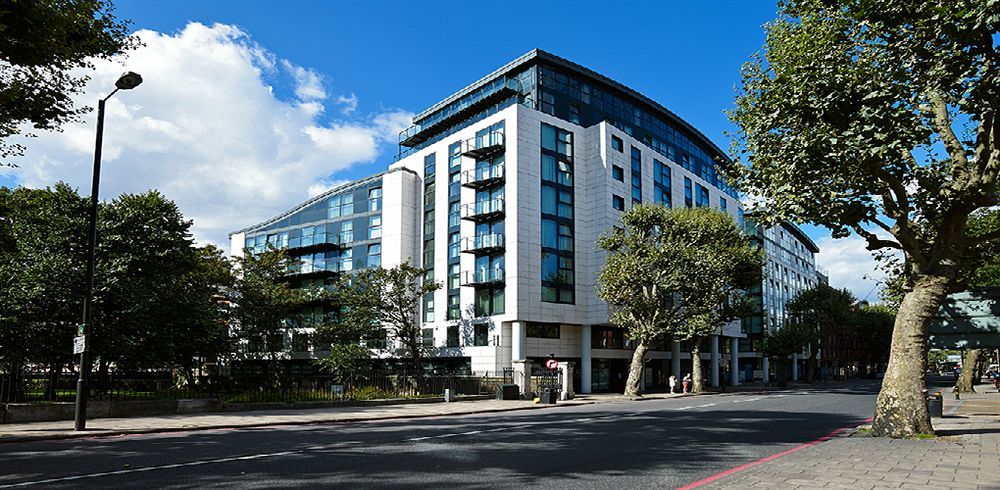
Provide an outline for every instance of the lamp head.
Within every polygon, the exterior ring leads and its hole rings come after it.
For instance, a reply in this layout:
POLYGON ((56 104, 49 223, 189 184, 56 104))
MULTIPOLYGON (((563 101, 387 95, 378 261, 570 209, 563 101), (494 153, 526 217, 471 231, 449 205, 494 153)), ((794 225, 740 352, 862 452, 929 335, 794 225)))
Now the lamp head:
POLYGON ((134 88, 142 83, 142 77, 138 74, 134 72, 127 72, 118 79, 115 84, 118 89, 127 90, 134 88))

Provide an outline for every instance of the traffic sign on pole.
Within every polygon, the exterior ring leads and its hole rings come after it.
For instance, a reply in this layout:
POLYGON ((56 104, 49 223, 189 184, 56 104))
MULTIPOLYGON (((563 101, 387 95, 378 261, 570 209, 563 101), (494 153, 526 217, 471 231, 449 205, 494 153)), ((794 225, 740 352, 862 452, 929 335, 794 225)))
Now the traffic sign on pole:
POLYGON ((81 335, 74 337, 73 348, 73 355, 84 353, 86 349, 86 335, 81 335))
POLYGON ((555 359, 548 359, 545 364, 546 368, 547 368, 551 370, 556 370, 558 367, 558 361, 555 359))

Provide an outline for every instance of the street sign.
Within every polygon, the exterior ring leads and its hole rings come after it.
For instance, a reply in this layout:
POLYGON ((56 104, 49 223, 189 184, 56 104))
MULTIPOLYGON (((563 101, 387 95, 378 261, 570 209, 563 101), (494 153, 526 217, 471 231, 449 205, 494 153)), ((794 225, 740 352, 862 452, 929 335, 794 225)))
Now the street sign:
POLYGON ((86 335, 80 335, 75 337, 74 336, 73 347, 73 354, 79 354, 83 353, 86 349, 86 335))
POLYGON ((81 336, 84 335, 85 328, 85 324, 78 324, 77 327, 77 336, 81 336))
POLYGON ((555 359, 548 359, 545 364, 546 368, 547 368, 551 370, 556 370, 558 367, 558 361, 555 359))

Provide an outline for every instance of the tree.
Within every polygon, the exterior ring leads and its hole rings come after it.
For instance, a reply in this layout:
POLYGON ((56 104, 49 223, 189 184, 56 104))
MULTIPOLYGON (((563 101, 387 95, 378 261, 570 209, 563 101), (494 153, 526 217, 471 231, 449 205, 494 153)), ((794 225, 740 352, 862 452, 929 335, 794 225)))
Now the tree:
POLYGON ((808 349, 808 354, 806 380, 811 383, 815 378, 815 356, 822 340, 837 333, 844 333, 847 329, 851 320, 853 308, 856 298, 848 289, 837 289, 825 284, 819 283, 811 287, 800 291, 786 304, 786 311, 794 318, 796 322, 808 328, 805 345, 808 349))
POLYGON ((955 389, 956 392, 975 392, 975 383, 979 380, 977 376, 977 366, 980 361, 982 349, 969 349, 964 351, 962 361, 962 370, 956 382, 955 389))
MULTIPOLYGON (((611 321, 624 329, 635 346, 625 390, 625 396, 639 397, 639 383, 645 354, 651 342, 662 336, 671 335, 678 339, 692 340, 692 356, 696 356, 701 338, 716 331, 732 312, 727 302, 741 286, 748 287, 754 276, 758 277, 764 260, 761 251, 752 246, 732 218, 725 214, 704 208, 674 210, 658 205, 637 205, 622 215, 623 226, 603 235, 598 242, 599 247, 609 252, 607 260, 599 273, 598 295, 609 304, 611 321)), ((695 375, 700 380, 700 362, 695 362, 695 375)))
POLYGON ((396 354, 409 359, 410 365, 420 375, 423 369, 423 359, 426 353, 420 322, 417 317, 418 307, 423 296, 434 292, 442 287, 441 283, 423 280, 425 271, 406 262, 391 268, 373 268, 365 269, 343 280, 336 288, 336 299, 345 309, 339 320, 330 325, 327 336, 334 332, 349 343, 355 343, 377 335, 372 329, 382 329, 394 343, 398 343, 399 347, 396 354))
POLYGON ((85 256, 87 202, 65 183, 59 183, 48 189, 0 188, 0 207, 4 212, 0 220, 9 232, 7 245, 0 248, 0 317, 0 367, 13 377, 26 365, 46 366, 54 376, 72 361, 71 341, 81 317, 85 256))
POLYGON ((958 0, 943 3, 918 0, 787 0, 780 3, 780 17, 768 25, 766 49, 744 65, 742 90, 730 115, 739 128, 733 144, 741 163, 733 167, 734 185, 759 198, 774 219, 796 219, 828 227, 837 239, 854 232, 866 240, 868 249, 880 253, 894 251, 904 255, 906 293, 901 302, 895 324, 889 364, 878 399, 872 428, 875 436, 903 437, 933 432, 924 397, 928 327, 946 295, 955 288, 964 272, 1000 234, 997 224, 981 228, 969 227, 969 216, 999 203, 996 186, 1000 163, 1000 149, 995 144, 1000 125, 1000 47, 992 39, 1000 27, 1000 3, 996 0, 958 0))
POLYGON ((244 347, 249 355, 261 353, 270 361, 271 373, 280 386, 280 375, 278 362, 284 352, 284 333, 301 317, 301 308, 309 297, 307 290, 293 288, 286 280, 288 273, 300 265, 298 259, 290 257, 285 249, 271 249, 258 253, 252 253, 248 250, 243 256, 236 258, 236 278, 229 295, 234 304, 230 312, 234 336, 245 343, 244 347))
POLYGON ((865 375, 872 376, 886 364, 891 345, 894 323, 896 315, 896 310, 886 305, 862 305, 855 310, 851 317, 851 329, 850 334, 859 340, 859 344, 864 346, 863 351, 866 355, 866 368, 871 370, 865 375))
POLYGON ((0 3, 0 61, 5 66, 0 74, 0 153, 2 159, 23 154, 23 145, 5 142, 9 137, 20 134, 23 123, 40 130, 53 130, 66 123, 76 121, 87 108, 75 108, 71 97, 82 92, 89 78, 84 72, 93 69, 95 59, 109 59, 137 46, 138 40, 127 35, 128 23, 114 17, 112 4, 105 0, 8 0, 0 3))
POLYGON ((761 353, 767 357, 773 358, 778 386, 785 387, 788 379, 787 368, 789 356, 801 352, 804 347, 813 340, 815 328, 798 323, 791 323, 780 327, 773 332, 766 332, 761 342, 761 353))

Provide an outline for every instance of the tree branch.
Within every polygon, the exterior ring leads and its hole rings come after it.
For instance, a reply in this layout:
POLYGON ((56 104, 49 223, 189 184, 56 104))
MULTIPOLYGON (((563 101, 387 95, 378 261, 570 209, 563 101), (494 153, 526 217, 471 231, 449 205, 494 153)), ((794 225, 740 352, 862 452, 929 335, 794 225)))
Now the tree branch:
POLYGON ((952 174, 957 188, 964 188, 967 184, 969 173, 968 160, 965 153, 965 149, 961 142, 955 134, 951 125, 952 121, 948 111, 947 105, 942 94, 936 90, 932 90, 928 95, 931 105, 930 112, 934 118, 934 125, 952 160, 952 174))
POLYGON ((868 243, 867 249, 872 251, 884 248, 891 248, 909 252, 901 245, 896 241, 880 239, 877 235, 864 229, 858 224, 851 224, 850 226, 852 230, 867 241, 868 243))

